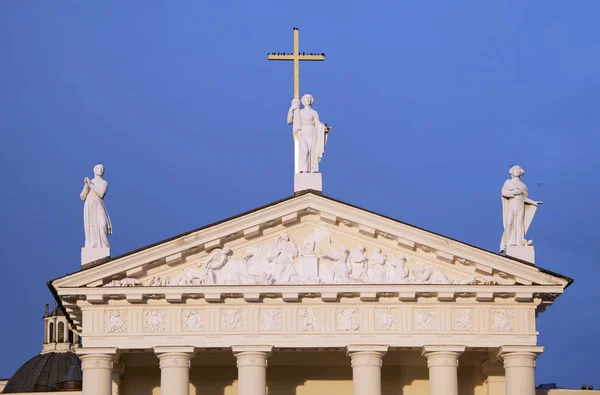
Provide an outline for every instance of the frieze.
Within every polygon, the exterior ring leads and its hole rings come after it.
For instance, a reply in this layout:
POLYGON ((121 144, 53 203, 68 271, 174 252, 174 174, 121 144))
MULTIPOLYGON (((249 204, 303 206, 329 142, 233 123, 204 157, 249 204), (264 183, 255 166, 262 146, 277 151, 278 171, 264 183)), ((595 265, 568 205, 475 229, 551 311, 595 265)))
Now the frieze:
POLYGON ((104 287, 133 287, 137 286, 156 287, 218 285, 273 285, 324 284, 434 284, 497 285, 496 277, 489 275, 463 274, 447 272, 438 267, 392 249, 368 248, 361 244, 357 244, 352 248, 342 245, 334 246, 328 232, 316 227, 313 232, 306 236, 299 247, 292 236, 287 233, 279 233, 271 244, 257 244, 247 247, 245 251, 234 251, 228 247, 212 249, 207 257, 203 258, 194 267, 186 267, 168 275, 155 276, 143 281, 133 278, 109 281, 104 287))

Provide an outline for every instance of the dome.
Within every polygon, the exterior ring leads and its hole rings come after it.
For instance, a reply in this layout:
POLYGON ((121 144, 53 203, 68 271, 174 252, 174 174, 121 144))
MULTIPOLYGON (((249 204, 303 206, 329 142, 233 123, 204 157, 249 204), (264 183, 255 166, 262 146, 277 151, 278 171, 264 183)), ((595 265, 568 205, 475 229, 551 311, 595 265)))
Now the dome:
MULTIPOLYGON (((78 357, 72 352, 51 352, 37 355, 28 361, 11 377, 2 393, 41 392, 47 392, 58 391, 59 387, 58 383, 64 381, 71 367, 76 367, 75 376, 81 377, 81 363, 78 357)), ((74 372, 69 374, 73 376, 74 372)))

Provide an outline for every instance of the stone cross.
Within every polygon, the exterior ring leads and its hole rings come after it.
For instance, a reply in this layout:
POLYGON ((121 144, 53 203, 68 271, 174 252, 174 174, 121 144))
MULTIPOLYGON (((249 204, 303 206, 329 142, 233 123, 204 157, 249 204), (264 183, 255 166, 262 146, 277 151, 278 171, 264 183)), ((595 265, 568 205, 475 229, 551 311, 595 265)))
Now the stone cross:
MULTIPOLYGON (((294 61, 294 98, 299 100, 299 67, 300 61, 325 61, 325 54, 301 53, 299 51, 299 29, 295 27, 293 28, 294 35, 294 49, 293 53, 272 53, 268 54, 268 60, 275 60, 294 61)), ((296 136, 294 140, 295 173, 298 173, 299 165, 299 145, 296 136)))

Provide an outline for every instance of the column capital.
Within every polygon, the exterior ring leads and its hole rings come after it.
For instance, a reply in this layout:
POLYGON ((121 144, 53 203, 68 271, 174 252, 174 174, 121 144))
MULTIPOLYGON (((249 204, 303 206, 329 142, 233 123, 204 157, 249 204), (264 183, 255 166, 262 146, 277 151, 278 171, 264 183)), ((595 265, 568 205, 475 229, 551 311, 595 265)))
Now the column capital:
POLYGON ((237 365, 238 369, 246 367, 267 367, 268 365, 267 359, 271 354, 273 346, 259 346, 233 346, 231 347, 237 361, 237 365))
POLYGON ((363 366, 373 366, 382 367, 383 363, 383 358, 387 352, 389 347, 388 345, 347 345, 347 354, 351 359, 351 365, 353 368, 363 366))
POLYGON ((453 366, 458 367, 459 362, 458 360, 461 354, 466 350, 466 346, 446 345, 429 345, 423 347, 421 355, 427 358, 427 366, 430 368, 434 367, 453 366))
POLYGON ((498 355, 504 362, 505 369, 515 367, 526 367, 535 368, 536 364, 535 360, 544 350, 544 346, 503 346, 499 348, 497 356, 498 355))

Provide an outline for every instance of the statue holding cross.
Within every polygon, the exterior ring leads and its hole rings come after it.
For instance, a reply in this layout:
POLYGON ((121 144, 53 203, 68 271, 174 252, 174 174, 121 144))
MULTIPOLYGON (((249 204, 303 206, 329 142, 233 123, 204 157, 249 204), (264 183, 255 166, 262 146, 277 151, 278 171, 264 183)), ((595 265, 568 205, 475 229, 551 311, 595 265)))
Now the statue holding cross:
POLYGON ((294 52, 290 54, 280 53, 268 54, 268 60, 285 60, 294 62, 294 97, 288 112, 287 123, 293 125, 295 153, 295 173, 319 173, 319 163, 323 155, 327 139, 327 135, 331 128, 325 124, 321 123, 318 113, 311 107, 315 99, 309 94, 304 95, 299 101, 299 65, 300 61, 323 61, 326 54, 307 54, 299 52, 299 30, 294 27, 294 52), (304 108, 300 109, 300 104, 304 104, 304 108))

